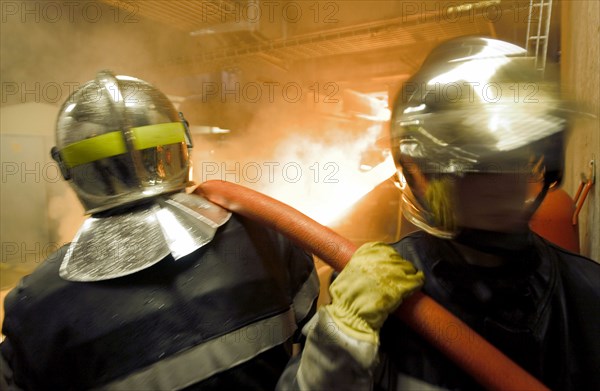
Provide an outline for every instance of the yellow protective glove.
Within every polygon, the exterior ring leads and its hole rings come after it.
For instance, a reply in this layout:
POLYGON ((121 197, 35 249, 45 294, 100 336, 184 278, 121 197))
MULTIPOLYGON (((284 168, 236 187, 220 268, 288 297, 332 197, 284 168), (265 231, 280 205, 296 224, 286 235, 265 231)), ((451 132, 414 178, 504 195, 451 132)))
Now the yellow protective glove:
POLYGON ((325 307, 329 314, 344 333, 351 337, 363 341, 378 344, 379 340, 379 331, 389 314, 401 304, 403 300, 421 287, 424 282, 424 275, 421 271, 417 271, 411 263, 401 257, 391 246, 377 242, 363 244, 355 253, 350 261, 330 286, 331 304, 325 307))

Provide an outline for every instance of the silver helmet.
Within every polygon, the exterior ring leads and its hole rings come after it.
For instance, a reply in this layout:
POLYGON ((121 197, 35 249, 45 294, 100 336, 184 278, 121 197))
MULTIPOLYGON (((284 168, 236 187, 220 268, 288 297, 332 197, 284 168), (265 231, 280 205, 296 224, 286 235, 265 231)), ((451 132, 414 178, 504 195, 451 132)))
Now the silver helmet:
POLYGON ((58 163, 64 176, 71 184, 89 215, 64 254, 59 273, 62 278, 72 281, 96 281, 123 277, 148 268, 164 259, 179 260, 211 242, 218 228, 227 222, 231 213, 197 195, 185 193, 189 178, 191 140, 186 121, 162 92, 142 80, 127 76, 116 76, 106 70, 97 74, 96 79, 86 83, 69 97, 60 110, 56 130, 57 146, 52 149, 52 156, 58 163))
POLYGON ((417 73, 404 84, 393 107, 391 122, 392 149, 403 189, 403 213, 408 220, 419 227, 439 237, 454 238, 462 229, 454 214, 452 202, 456 179, 470 173, 512 173, 520 175, 532 175, 540 181, 537 193, 523 204, 523 212, 532 214, 543 199, 549 186, 560 182, 563 169, 563 137, 567 122, 564 108, 558 96, 557 82, 541 80, 524 48, 502 41, 479 37, 463 37, 445 42, 433 50, 417 73))
POLYGON ((160 91, 142 80, 127 76, 116 76, 106 70, 98 73, 95 79, 86 83, 69 97, 61 108, 56 125, 56 146, 53 150, 53 157, 59 163, 64 177, 68 180, 80 199, 87 213, 96 213, 185 188, 189 175, 189 156, 188 149, 192 145, 185 121, 181 118, 168 98, 160 91))

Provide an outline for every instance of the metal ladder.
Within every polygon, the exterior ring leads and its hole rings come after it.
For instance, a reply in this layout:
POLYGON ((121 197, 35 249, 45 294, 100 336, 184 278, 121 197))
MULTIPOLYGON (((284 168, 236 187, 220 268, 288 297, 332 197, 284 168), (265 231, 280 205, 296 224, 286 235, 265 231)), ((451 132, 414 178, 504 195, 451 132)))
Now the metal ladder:
POLYGON ((525 48, 531 56, 535 59, 534 64, 536 71, 543 75, 545 70, 549 36, 550 25, 552 5, 552 0, 530 0, 529 9, 525 48))

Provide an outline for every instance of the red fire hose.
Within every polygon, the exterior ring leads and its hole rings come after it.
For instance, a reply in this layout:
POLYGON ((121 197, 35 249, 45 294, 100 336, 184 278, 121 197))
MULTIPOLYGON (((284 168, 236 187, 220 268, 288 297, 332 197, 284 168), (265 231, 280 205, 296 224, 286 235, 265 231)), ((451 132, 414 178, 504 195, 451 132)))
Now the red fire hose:
MULTIPOLYGON (((489 390, 549 390, 543 384, 521 368, 465 324, 428 296, 418 292, 405 301, 395 313, 407 324, 469 374, 480 384, 489 390)), ((196 191, 211 201, 225 208, 277 230, 339 271, 345 266, 357 248, 355 244, 289 206, 267 196, 236 184, 218 180, 203 182, 196 191)))

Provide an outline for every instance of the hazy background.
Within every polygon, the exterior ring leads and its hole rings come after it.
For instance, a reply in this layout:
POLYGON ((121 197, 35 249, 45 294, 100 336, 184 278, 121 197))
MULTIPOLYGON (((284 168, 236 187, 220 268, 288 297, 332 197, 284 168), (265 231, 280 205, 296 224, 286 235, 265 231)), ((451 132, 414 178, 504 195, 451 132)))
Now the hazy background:
MULTIPOLYGON (((388 105, 403 81, 417 69, 429 51, 441 41, 456 36, 477 34, 497 37, 524 45, 529 1, 436 2, 432 1, 106 1, 1 1, 0 43, 2 179, 1 210, 2 260, 0 264, 2 287, 11 287, 19 277, 36 267, 52 251, 71 240, 84 218, 81 206, 48 156, 54 141, 54 122, 60 105, 76 87, 91 79, 101 68, 145 79, 169 95, 194 127, 194 180, 225 179, 249 186, 281 199, 357 242, 372 240, 396 241, 410 227, 401 224, 398 191, 389 179, 394 171, 386 138, 388 105), (231 130, 227 133, 206 133, 208 126, 231 130)), ((554 2, 548 59, 562 62, 561 68, 553 67, 548 72, 560 72, 576 99, 597 119, 583 120, 570 142, 565 190, 573 195, 589 161, 600 154, 598 131, 598 2, 592 1, 554 2)), ((600 213, 595 187, 580 217, 583 253, 598 258, 600 247, 598 220, 600 213)))

